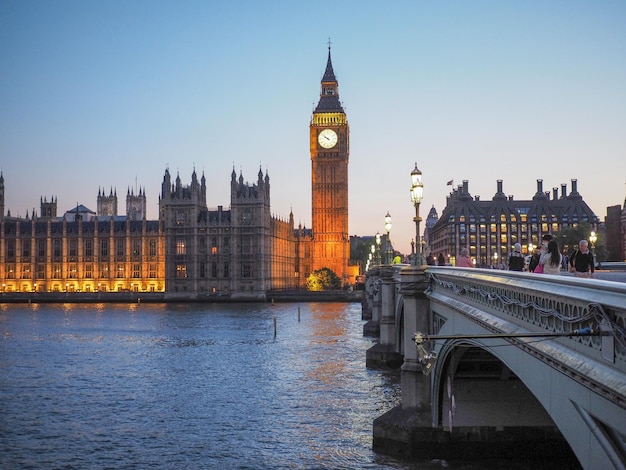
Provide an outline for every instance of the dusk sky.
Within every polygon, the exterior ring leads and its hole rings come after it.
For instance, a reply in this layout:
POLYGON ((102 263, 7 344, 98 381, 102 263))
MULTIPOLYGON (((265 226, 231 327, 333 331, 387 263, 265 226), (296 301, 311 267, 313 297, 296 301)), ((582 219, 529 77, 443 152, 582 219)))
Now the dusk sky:
POLYGON ((0 0, 0 168, 5 180, 5 208, 15 217, 39 210, 40 197, 57 197, 59 216, 79 203, 95 211, 98 188, 117 190, 119 213, 124 214, 127 188, 145 188, 150 219, 158 218, 158 198, 165 168, 189 185, 193 169, 207 177, 209 208, 230 205, 229 183, 232 167, 252 184, 260 168, 270 176, 273 214, 286 220, 293 209, 296 222, 311 227, 309 121, 319 95, 330 40, 333 65, 350 128, 349 233, 355 235, 383 234, 386 211, 393 217, 391 237, 396 249, 408 253, 415 229, 409 191, 411 171, 416 163, 423 173, 424 195, 420 213, 424 219, 433 205, 441 215, 452 187, 468 179, 470 194, 491 200, 501 178, 505 193, 517 199, 531 199, 541 178, 545 192, 577 178, 580 195, 603 221, 607 206, 623 204, 626 194, 626 1, 347 1, 325 2, 273 1, 63 1, 0 0))

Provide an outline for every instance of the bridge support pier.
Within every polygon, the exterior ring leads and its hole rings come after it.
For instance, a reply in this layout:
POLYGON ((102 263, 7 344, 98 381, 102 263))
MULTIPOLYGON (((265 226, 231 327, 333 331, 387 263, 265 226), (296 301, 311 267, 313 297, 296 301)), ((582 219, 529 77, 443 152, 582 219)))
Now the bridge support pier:
POLYGON ((367 323, 363 327, 363 334, 366 336, 373 336, 378 337, 380 333, 381 303, 382 294, 381 293, 380 270, 377 266, 368 272, 368 279, 366 283, 366 297, 370 303, 370 310, 368 313, 367 318, 364 314, 363 319, 368 319, 367 323))
POLYGON ((402 355, 395 341, 395 282, 393 278, 393 266, 388 265, 380 267, 380 273, 382 282, 380 295, 381 299, 380 336, 380 341, 366 352, 366 367, 383 367, 398 368, 402 363, 402 355))

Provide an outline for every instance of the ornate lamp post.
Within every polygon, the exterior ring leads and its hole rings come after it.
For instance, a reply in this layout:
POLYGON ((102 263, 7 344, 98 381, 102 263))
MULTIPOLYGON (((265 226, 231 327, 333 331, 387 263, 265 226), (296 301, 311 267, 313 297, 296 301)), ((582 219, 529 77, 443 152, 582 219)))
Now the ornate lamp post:
POLYGON ((414 265, 423 266, 423 244, 421 243, 420 228, 421 217, 419 215, 419 207, 423 197, 423 193, 422 172, 417 167, 417 163, 411 173, 411 189, 410 187, 411 200, 414 205, 416 213, 414 220, 416 227, 416 235, 415 242, 417 246, 417 250, 414 259, 414 265))
POLYGON ((386 257, 385 263, 391 264, 393 260, 392 261, 391 251, 390 232, 392 227, 391 218, 389 211, 388 211, 385 217, 385 228, 387 235, 386 257))
POLYGON ((381 241, 381 236, 379 232, 378 231, 375 237, 376 242, 377 258, 377 264, 380 265, 381 263, 380 249, 381 241))

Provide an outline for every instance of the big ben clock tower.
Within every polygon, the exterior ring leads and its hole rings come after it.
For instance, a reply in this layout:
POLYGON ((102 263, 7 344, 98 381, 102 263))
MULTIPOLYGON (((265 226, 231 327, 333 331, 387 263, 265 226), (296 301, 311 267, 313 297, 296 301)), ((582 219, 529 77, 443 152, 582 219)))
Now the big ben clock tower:
POLYGON ((339 99, 338 83, 333 70, 329 43, 327 65, 321 81, 320 99, 313 113, 310 125, 310 150, 312 166, 312 217, 313 247, 313 270, 329 267, 344 283, 348 282, 349 237, 348 228, 348 172, 349 150, 349 128, 347 118, 339 99))

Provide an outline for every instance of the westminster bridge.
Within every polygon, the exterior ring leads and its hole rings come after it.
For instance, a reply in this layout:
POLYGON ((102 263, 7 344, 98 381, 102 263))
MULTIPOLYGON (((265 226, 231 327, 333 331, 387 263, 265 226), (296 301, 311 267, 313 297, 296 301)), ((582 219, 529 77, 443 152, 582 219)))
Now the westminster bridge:
POLYGON ((572 465, 588 469, 626 469, 626 283, 506 271, 446 267, 397 265, 375 267, 368 273, 363 308, 365 334, 377 336, 379 342, 367 352, 367 367, 401 367, 401 404, 375 420, 373 428, 374 450, 412 458, 444 459, 457 457, 530 458, 542 461, 572 461, 572 465))

